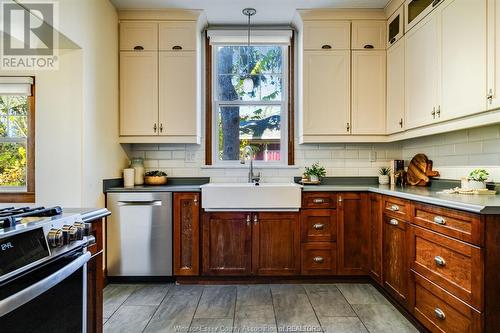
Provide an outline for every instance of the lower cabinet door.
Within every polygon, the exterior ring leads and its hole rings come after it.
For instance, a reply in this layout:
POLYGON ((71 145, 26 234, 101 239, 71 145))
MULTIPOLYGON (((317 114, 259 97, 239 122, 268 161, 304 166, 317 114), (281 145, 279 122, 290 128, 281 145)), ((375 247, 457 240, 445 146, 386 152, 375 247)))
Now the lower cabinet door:
POLYGON ((336 275, 336 243, 328 242, 311 242, 302 244, 302 266, 301 271, 302 275, 336 275))
POLYGON ((173 220, 174 240, 174 256, 173 260, 174 266, 174 274, 178 276, 195 276, 199 275, 199 229, 200 193, 174 193, 174 216, 173 220))
POLYGON ((382 238, 383 216, 383 202, 382 197, 378 194, 370 194, 370 251, 369 270, 369 274, 377 283, 381 284, 383 283, 382 276, 382 238))
POLYGON ((251 223, 251 213, 243 213, 225 212, 217 213, 213 213, 206 213, 203 220, 202 243, 202 259, 203 275, 210 275, 226 276, 236 275, 251 275, 252 228, 251 223))
POLYGON ((298 275, 300 272, 300 225, 298 213, 285 213, 278 212, 274 213, 254 213, 252 219, 253 226, 252 237, 252 253, 253 273, 259 275, 274 275, 278 276, 289 275, 298 275))

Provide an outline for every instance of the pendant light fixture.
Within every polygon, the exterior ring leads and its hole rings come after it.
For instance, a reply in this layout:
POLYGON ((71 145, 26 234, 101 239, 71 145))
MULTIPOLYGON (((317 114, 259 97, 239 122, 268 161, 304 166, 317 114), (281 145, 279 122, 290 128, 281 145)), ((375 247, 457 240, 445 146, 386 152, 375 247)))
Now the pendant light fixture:
POLYGON ((251 16, 255 15, 257 11, 253 8, 246 8, 241 12, 246 16, 248 16, 248 33, 247 54, 247 72, 245 77, 243 81, 243 90, 245 93, 249 93, 253 92, 254 86, 253 80, 251 76, 250 63, 250 30, 251 26, 250 24, 251 16))

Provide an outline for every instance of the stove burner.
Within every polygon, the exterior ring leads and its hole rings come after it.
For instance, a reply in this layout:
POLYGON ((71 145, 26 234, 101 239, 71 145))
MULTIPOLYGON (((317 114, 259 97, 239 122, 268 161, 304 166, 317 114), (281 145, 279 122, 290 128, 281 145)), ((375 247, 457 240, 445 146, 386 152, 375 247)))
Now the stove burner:
POLYGON ((16 225, 21 218, 28 217, 49 217, 58 215, 62 213, 62 208, 58 206, 47 208, 43 207, 36 207, 32 208, 28 207, 19 207, 17 208, 13 207, 9 207, 0 209, 0 229, 12 227, 16 225))

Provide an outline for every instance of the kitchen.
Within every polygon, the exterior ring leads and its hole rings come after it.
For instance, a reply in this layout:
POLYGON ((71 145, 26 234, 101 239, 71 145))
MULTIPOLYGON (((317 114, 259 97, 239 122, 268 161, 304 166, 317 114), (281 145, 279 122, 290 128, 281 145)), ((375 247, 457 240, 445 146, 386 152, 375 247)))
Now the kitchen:
POLYGON ((1 240, 0 281, 0 332, 154 332, 248 332, 496 332, 500 327, 499 259, 500 255, 500 96, 497 89, 500 82, 500 0, 358 0, 265 2, 145 0, 65 0, 41 2, 2 1, 2 58, 0 69, 0 202, 1 240), (40 318, 25 321, 26 313, 40 313, 40 318))

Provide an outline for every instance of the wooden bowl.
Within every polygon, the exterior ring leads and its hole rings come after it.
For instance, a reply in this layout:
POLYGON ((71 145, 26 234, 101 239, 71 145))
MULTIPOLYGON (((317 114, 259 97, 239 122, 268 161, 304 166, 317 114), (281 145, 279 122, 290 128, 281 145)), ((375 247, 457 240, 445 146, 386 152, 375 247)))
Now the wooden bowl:
POLYGON ((145 176, 144 181, 146 185, 165 185, 167 182, 167 176, 145 176))

